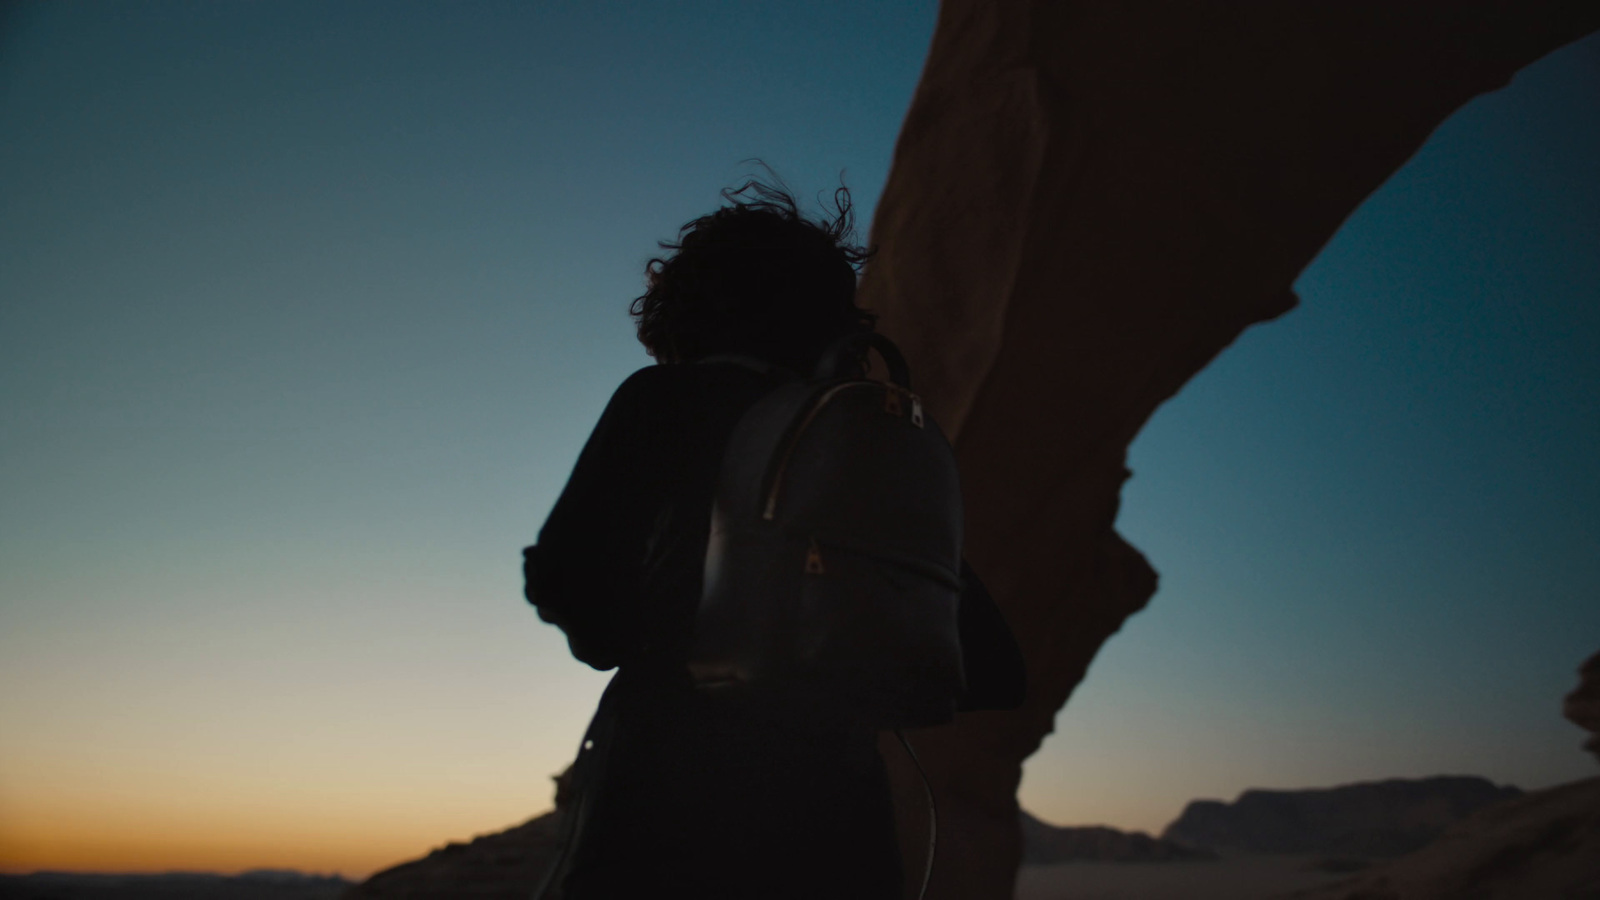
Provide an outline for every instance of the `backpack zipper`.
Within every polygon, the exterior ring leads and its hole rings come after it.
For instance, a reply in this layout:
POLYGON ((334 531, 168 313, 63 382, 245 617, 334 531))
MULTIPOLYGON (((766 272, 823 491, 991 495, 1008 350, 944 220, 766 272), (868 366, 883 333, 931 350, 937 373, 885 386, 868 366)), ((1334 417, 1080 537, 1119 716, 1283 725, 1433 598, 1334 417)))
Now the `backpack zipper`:
POLYGON ((959 575, 944 566, 919 557, 880 548, 866 546, 853 542, 814 536, 810 538, 805 567, 807 574, 826 574, 824 551, 832 550, 890 565, 937 582, 958 591, 963 587, 959 575))
POLYGON ((774 519, 776 506, 790 458, 799 439, 824 406, 842 391, 853 388, 875 386, 877 382, 863 381, 853 381, 836 385, 826 391, 814 402, 786 442, 783 452, 773 473, 762 516, 764 520, 770 521, 774 519))

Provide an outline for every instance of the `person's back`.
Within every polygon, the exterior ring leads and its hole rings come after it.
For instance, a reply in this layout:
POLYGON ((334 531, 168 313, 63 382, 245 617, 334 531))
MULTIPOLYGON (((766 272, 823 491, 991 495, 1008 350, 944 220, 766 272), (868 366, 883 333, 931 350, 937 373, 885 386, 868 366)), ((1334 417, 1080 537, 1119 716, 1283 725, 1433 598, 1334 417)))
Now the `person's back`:
MULTIPOLYGON (((779 371, 808 372, 826 345, 842 335, 871 328, 872 316, 854 305, 856 267, 866 255, 849 244, 848 195, 841 192, 838 219, 820 225, 803 219, 786 193, 753 183, 726 195, 734 204, 686 225, 672 254, 648 266, 649 291, 633 304, 640 338, 659 364, 634 374, 616 391, 528 558, 528 596, 545 619, 563 627, 576 657, 598 668, 619 668, 597 714, 595 747, 581 776, 587 815, 570 857, 565 896, 571 900, 667 893, 708 897, 899 897, 901 877, 890 799, 874 731, 849 721, 709 697, 695 690, 685 667, 698 606, 712 501, 727 439, 745 410, 777 383, 777 375, 724 356, 765 360, 779 371)), ((1006 659, 1011 678, 1020 692, 1020 661, 1006 659)))

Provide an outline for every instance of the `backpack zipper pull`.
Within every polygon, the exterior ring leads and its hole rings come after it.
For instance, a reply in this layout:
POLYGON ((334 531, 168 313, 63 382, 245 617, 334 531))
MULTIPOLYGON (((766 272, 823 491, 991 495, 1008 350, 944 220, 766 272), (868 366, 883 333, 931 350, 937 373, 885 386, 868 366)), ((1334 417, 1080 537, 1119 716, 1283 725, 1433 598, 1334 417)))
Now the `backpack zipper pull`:
POLYGON ((826 573, 819 546, 814 537, 810 541, 804 567, 805 574, 822 575, 826 573))
POLYGON ((898 389, 890 385, 885 386, 884 408, 885 412, 891 415, 898 417, 903 415, 901 399, 898 389))

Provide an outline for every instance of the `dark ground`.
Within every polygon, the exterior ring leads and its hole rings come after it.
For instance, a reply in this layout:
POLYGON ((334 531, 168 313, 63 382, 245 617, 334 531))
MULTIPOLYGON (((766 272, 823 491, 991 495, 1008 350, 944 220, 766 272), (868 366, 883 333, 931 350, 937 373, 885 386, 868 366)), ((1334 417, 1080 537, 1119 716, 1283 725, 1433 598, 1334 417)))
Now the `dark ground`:
POLYGON ((352 883, 336 876, 311 876, 288 872, 253 872, 235 876, 195 873, 170 873, 147 875, 44 873, 0 876, 0 900, 162 900, 331 900, 340 896, 352 883))

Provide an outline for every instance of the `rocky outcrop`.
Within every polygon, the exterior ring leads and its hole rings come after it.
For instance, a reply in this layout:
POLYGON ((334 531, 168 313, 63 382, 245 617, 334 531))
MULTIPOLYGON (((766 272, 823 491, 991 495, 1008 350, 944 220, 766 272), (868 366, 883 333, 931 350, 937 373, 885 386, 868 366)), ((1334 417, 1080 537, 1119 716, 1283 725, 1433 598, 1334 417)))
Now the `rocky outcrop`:
POLYGON ((1501 787, 1478 777, 1439 777, 1415 780, 1397 779, 1347 785, 1328 789, 1288 791, 1248 790, 1231 804, 1216 800, 1194 800, 1163 833, 1162 838, 1188 846, 1247 853, 1316 853, 1352 857, 1394 857, 1417 850, 1434 840, 1450 826, 1480 809, 1522 795, 1515 787, 1501 787))
POLYGON ((384 898, 388 900, 453 900, 458 897, 479 900, 527 900, 560 853, 560 814, 554 811, 507 830, 475 838, 467 843, 450 843, 416 860, 407 862, 377 873, 344 894, 347 899, 384 898))
POLYGON ((1047 824, 1024 811, 1019 814, 1024 849, 1023 862, 1027 864, 1047 864, 1078 861, 1141 863, 1183 860, 1214 859, 1216 854, 1208 850, 1193 848, 1151 836, 1143 832, 1126 832, 1103 826, 1064 827, 1047 824))
MULTIPOLYGON (((1015 798, 1023 760, 1037 749, 1098 649, 1156 590, 1155 570, 1114 529, 1128 445, 1154 410, 1249 326, 1293 308, 1292 282, 1351 211, 1411 155, 1439 123, 1473 96, 1503 86, 1517 69, 1600 26, 1600 4, 1539 0, 1465 0, 1451 4, 1312 2, 1185 3, 1035 0, 945 0, 922 78, 899 138, 889 180, 876 212, 871 243, 880 248, 862 284, 862 299, 908 356, 930 409, 954 439, 967 495, 968 555, 1008 616, 1029 659, 1030 695, 1016 713, 973 713, 915 738, 939 798, 941 842, 930 898, 1009 899, 1023 848, 1015 798)), ((924 829, 915 775, 898 774, 908 871, 920 871, 924 829)))
POLYGON ((1583 747, 1600 758, 1600 653, 1596 653, 1583 663, 1579 671, 1580 682, 1577 688, 1565 698, 1563 711, 1566 718, 1592 734, 1583 747))
MULTIPOLYGON (((526 900, 559 853, 559 813, 549 813, 507 830, 475 838, 467 843, 451 843, 420 858, 382 871, 344 893, 345 899, 386 898, 393 900, 448 900, 452 898, 478 898, 482 900, 526 900)), ((1056 827, 1020 812, 1027 849, 1027 863, 1081 861, 1150 862, 1214 858, 1213 852, 1178 845, 1140 832, 1124 832, 1105 827, 1056 827)))
MULTIPOLYGON (((1297 896, 1306 900, 1515 900, 1600 897, 1600 777, 1534 792, 1490 806, 1458 823, 1422 850, 1343 882, 1297 896)), ((1568 718, 1592 733, 1600 723, 1600 653, 1579 667, 1580 685, 1565 699, 1564 712, 1568 718)), ((1586 747, 1596 750, 1596 739, 1592 738, 1586 747)))
POLYGON ((1485 809, 1455 825, 1428 847, 1347 881, 1295 896, 1301 900, 1530 900, 1600 897, 1600 777, 1527 794, 1485 809))

